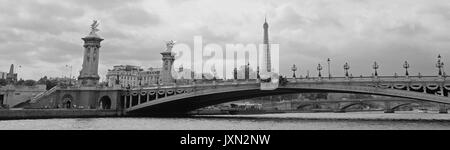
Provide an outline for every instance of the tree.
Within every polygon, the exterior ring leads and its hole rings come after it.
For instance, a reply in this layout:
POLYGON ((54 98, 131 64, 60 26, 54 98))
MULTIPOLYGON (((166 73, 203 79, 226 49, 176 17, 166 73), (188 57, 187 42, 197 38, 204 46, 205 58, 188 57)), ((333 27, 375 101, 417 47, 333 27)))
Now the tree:
POLYGON ((16 85, 24 85, 24 81, 25 82, 22 78, 18 81, 17 81, 16 85))
POLYGON ((45 76, 41 78, 37 81, 37 84, 45 84, 48 79, 47 80, 47 76, 45 76))
POLYGON ((37 82, 33 80, 25 80, 24 83, 25 86, 33 86, 37 84, 37 82))
POLYGON ((55 79, 50 80, 47 76, 45 76, 41 78, 37 81, 37 84, 44 84, 46 85, 46 89, 48 90, 52 88, 58 84, 58 81, 55 79))
POLYGON ((51 80, 46 80, 45 85, 46 83, 47 90, 51 89, 52 88, 58 84, 58 81, 55 79, 51 80))

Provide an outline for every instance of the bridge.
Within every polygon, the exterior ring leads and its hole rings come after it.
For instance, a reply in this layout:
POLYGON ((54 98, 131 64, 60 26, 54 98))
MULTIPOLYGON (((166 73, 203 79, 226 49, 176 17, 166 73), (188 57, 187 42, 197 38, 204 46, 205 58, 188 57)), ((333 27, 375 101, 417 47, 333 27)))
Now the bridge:
MULTIPOLYGON (((442 70, 444 65, 439 54, 436 66, 439 70, 438 76, 409 76, 407 70, 410 66, 406 61, 403 66, 406 70, 405 76, 377 76, 378 63, 374 63, 373 68, 375 72, 373 76, 352 77, 348 75, 349 65, 345 63, 346 77, 332 77, 329 71, 329 78, 322 78, 320 74, 322 68, 320 64, 317 69, 319 73, 318 77, 310 78, 295 78, 295 66, 291 69, 294 73, 293 78, 282 78, 275 88, 268 90, 262 87, 268 83, 257 79, 251 80, 234 80, 210 80, 190 81, 186 84, 172 84, 173 79, 171 75, 175 58, 171 51, 174 44, 173 41, 166 43, 167 49, 162 52, 164 69, 160 75, 163 83, 158 82, 156 86, 127 89, 119 87, 100 87, 98 71, 100 43, 104 40, 96 34, 98 24, 95 20, 91 27, 91 31, 88 36, 82 38, 84 45, 83 65, 78 78, 78 82, 75 86, 67 87, 56 86, 50 90, 40 94, 31 99, 28 108, 105 109, 113 109, 127 115, 134 115, 183 114, 196 109, 227 102, 265 96, 299 93, 323 92, 328 93, 355 93, 377 95, 404 98, 427 102, 440 103, 441 112, 446 112, 445 104, 450 104, 449 92, 450 88, 450 81, 442 70)), ((270 58, 268 38, 265 34, 266 55, 270 58)), ((270 72, 270 60, 268 58, 265 71, 270 72)), ((249 75, 249 68, 246 68, 246 79, 249 75)), ((389 112, 393 112, 393 107, 388 106, 389 112)), ((264 26, 265 33, 267 32, 267 22, 264 26)), ((236 77, 237 68, 234 73, 236 77)))
POLYGON ((234 81, 212 81, 200 83, 194 83, 187 85, 179 85, 131 89, 122 91, 121 94, 121 103, 125 113, 132 115, 159 114, 172 114, 185 113, 200 108, 227 102, 245 99, 265 96, 286 94, 320 92, 345 93, 355 93, 377 95, 395 97, 412 99, 422 101, 440 103, 445 109, 444 104, 450 104, 450 99, 447 94, 450 90, 450 82, 448 78, 440 76, 410 76, 406 77, 388 76, 373 76, 371 77, 357 77, 353 78, 347 77, 321 78, 290 78, 282 81, 277 89, 273 90, 260 90, 260 80, 234 81))

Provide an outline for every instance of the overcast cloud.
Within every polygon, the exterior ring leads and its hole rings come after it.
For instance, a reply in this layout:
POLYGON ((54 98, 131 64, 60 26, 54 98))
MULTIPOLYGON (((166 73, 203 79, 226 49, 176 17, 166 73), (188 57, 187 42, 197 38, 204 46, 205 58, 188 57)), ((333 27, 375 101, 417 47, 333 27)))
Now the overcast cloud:
POLYGON ((380 75, 405 74, 401 64, 407 59, 411 66, 410 73, 415 76, 418 72, 434 76, 437 72, 435 66, 437 54, 441 54, 446 65, 450 65, 450 1, 444 0, 296 0, 127 0, 0 0, 0 71, 7 72, 11 63, 23 66, 19 70, 19 77, 26 79, 38 79, 42 76, 67 76, 70 71, 65 65, 73 65, 73 73, 76 77, 81 68, 83 47, 81 38, 87 35, 93 19, 100 20, 99 33, 104 39, 100 53, 100 68, 99 73, 103 79, 107 70, 118 64, 141 65, 145 67, 161 67, 161 52, 165 47, 164 41, 173 40, 192 45, 194 36, 203 36, 204 42, 221 44, 232 43, 262 43, 264 15, 268 18, 271 43, 280 44, 281 73, 291 76, 290 67, 295 63, 301 71, 296 74, 305 75, 308 69, 312 75, 317 76, 316 66, 319 62, 326 66, 326 59, 331 58, 331 69, 335 76, 344 76, 343 63, 349 62, 353 76, 363 74, 368 76, 372 73, 371 64, 376 60, 380 65, 380 75))

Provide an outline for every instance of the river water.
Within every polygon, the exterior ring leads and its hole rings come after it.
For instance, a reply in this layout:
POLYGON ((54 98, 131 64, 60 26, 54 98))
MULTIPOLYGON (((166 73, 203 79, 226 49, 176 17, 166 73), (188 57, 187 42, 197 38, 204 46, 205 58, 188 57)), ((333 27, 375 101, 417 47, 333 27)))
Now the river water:
POLYGON ((47 119, 25 120, 4 120, 0 121, 0 130, 20 130, 24 129, 31 130, 442 130, 450 130, 450 114, 425 113, 411 112, 397 112, 393 114, 387 114, 380 112, 354 112, 352 113, 297 113, 275 114, 241 115, 226 115, 198 116, 178 118, 84 118, 62 119, 47 119))

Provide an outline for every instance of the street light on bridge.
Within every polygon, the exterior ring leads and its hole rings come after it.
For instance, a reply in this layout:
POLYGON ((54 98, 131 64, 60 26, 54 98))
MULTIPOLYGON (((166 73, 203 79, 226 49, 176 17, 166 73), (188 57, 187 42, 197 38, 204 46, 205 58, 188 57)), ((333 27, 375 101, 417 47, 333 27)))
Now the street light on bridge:
POLYGON ((73 84, 71 83, 72 77, 72 65, 65 65, 66 68, 70 68, 70 72, 69 81, 69 85, 73 84))
POLYGON ((318 72, 319 72, 318 76, 320 79, 321 75, 321 70, 323 69, 320 63, 319 63, 317 67, 318 72))
POLYGON ((406 60, 403 65, 403 69, 404 67, 406 71, 405 74, 407 78, 409 76, 408 69, 410 66, 406 60))
POLYGON ((328 67, 328 73, 329 79, 331 79, 331 75, 330 66, 330 60, 331 62, 330 58, 327 59, 328 67))
POLYGON ((293 78, 295 79, 296 78, 296 74, 295 73, 297 70, 297 68, 295 64, 294 63, 292 67, 291 68, 291 69, 293 72, 293 78))
POLYGON ((344 64, 345 76, 348 77, 349 77, 348 71, 350 68, 349 64, 347 62, 344 64))
MULTIPOLYGON (((142 85, 142 76, 140 74, 138 77, 139 83, 139 87, 143 86, 142 85)), ((138 72, 138 74, 139 74, 139 73, 138 72)))
POLYGON ((378 75, 377 70, 379 67, 379 66, 376 61, 375 61, 373 65, 374 66, 372 66, 375 71, 375 74, 374 74, 376 78, 378 75))
POLYGON ((307 70, 307 73, 306 78, 308 79, 310 75, 309 70, 307 70))
POLYGON ((441 60, 441 56, 439 53, 438 58, 438 60, 436 64, 436 67, 439 69, 438 74, 440 76, 442 76, 442 69, 444 65, 443 61, 442 63, 441 60))

